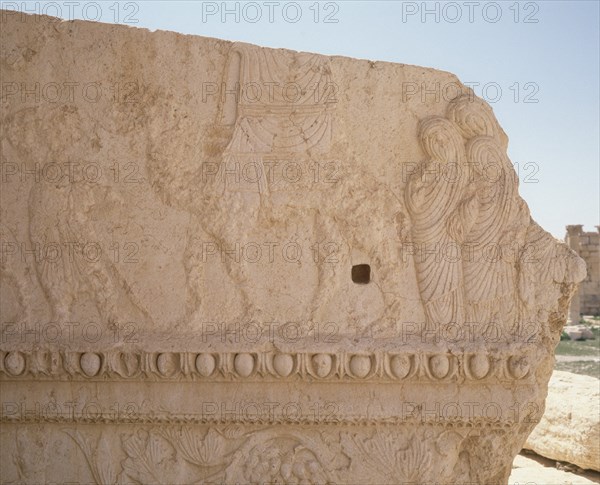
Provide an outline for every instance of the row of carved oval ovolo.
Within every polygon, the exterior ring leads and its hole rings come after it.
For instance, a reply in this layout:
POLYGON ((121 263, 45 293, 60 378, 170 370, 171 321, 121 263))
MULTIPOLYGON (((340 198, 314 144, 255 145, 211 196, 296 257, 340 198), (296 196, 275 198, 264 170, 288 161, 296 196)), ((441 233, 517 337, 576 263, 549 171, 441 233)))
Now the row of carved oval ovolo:
POLYGON ((0 375, 16 378, 91 379, 118 379, 219 380, 265 378, 286 378, 328 380, 391 380, 446 381, 467 380, 478 381, 527 379, 531 374, 529 361, 523 353, 502 357, 480 353, 451 354, 447 353, 382 353, 360 354, 253 352, 226 353, 162 352, 130 352, 114 350, 103 352, 39 351, 30 352, 12 351, 0 351, 0 375))

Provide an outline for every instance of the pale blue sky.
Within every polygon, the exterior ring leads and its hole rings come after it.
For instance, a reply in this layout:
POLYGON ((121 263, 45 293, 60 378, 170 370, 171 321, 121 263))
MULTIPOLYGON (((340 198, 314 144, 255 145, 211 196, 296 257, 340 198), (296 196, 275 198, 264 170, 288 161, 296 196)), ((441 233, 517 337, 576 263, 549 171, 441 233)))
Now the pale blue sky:
POLYGON ((239 11, 239 19, 232 13, 222 18, 223 2, 123 1, 115 8, 115 1, 93 3, 80 0, 70 7, 68 2, 1 2, 5 8, 20 8, 25 3, 30 10, 55 15, 112 22, 127 23, 133 26, 244 41, 261 45, 434 67, 455 73, 464 82, 480 83, 474 91, 491 103, 500 122, 510 138, 509 156, 520 168, 521 192, 537 221, 557 237, 563 238, 566 224, 584 224, 587 231, 600 224, 599 71, 599 1, 490 1, 427 2, 426 7, 432 12, 422 18, 424 2, 378 1, 297 2, 300 8, 286 1, 227 2, 227 9, 239 11), (498 88, 502 89, 500 97, 493 103, 498 88), (273 14, 273 22, 268 21, 270 8, 273 14), (292 23, 300 11, 301 19, 292 23))

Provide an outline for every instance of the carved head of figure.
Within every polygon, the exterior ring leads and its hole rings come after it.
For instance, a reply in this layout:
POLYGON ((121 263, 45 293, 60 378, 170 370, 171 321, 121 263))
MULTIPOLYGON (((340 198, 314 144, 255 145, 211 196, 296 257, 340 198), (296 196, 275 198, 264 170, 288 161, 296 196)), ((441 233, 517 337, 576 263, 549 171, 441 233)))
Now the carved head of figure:
POLYGON ((482 187, 497 186, 499 190, 508 190, 509 196, 514 197, 518 183, 515 172, 506 154, 494 138, 487 136, 478 136, 469 140, 466 148, 467 158, 470 164, 470 168, 477 177, 477 180, 482 187), (509 181, 511 185, 507 188, 504 187, 509 181))
POLYGON ((463 140, 455 124, 442 117, 432 116, 422 120, 419 125, 419 138, 423 149, 432 160, 443 163, 464 165, 466 158, 463 140))
POLYGON ((447 109, 447 118, 456 124, 462 135, 467 139, 483 135, 494 138, 500 145, 506 151, 509 140, 497 121, 492 109, 486 102, 472 94, 464 94, 451 101, 447 109))

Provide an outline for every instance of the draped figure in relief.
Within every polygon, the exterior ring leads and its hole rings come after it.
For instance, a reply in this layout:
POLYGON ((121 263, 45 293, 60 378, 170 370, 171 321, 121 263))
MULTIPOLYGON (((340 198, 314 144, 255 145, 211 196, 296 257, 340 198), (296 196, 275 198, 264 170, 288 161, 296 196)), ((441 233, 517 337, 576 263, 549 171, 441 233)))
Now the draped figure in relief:
POLYGON ((469 166, 469 188, 467 197, 461 205, 460 216, 465 229, 462 258, 464 278, 466 317, 470 323, 484 325, 501 323, 508 330, 519 320, 518 298, 515 292, 519 254, 517 236, 528 223, 529 215, 526 207, 518 200, 518 178, 506 153, 507 139, 489 106, 477 97, 464 95, 452 100, 447 111, 448 118, 454 122, 466 141, 466 149, 469 166))
POLYGON ((514 309, 514 288, 516 277, 516 262, 510 248, 506 245, 503 237, 508 222, 514 215, 512 205, 517 189, 513 170, 505 154, 498 143, 492 137, 478 136, 467 142, 467 156, 471 169, 473 192, 464 207, 463 219, 466 231, 463 244, 470 251, 463 251, 463 266, 466 310, 468 322, 486 324, 495 323, 497 318, 517 318, 514 309), (498 315, 501 310, 505 315, 498 315))
POLYGON ((456 210, 464 195, 466 181, 465 177, 453 177, 453 182, 448 182, 446 175, 449 169, 460 170, 466 166, 466 157, 463 140, 454 124, 442 117, 430 117, 421 121, 419 128, 419 138, 423 148, 428 157, 409 178, 405 192, 405 203, 410 216, 412 241, 417 248, 415 264, 418 285, 425 310, 426 328, 432 330, 448 324, 459 324, 464 321, 463 308, 462 267, 459 259, 448 257, 448 251, 454 251, 461 239, 460 220, 451 217, 456 210))

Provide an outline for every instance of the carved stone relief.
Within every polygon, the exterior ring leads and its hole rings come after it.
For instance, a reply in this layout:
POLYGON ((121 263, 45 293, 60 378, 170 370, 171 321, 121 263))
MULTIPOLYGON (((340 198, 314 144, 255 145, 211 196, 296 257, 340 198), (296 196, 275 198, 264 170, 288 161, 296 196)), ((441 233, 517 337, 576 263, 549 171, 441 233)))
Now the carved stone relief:
POLYGON ((18 90, 5 96, 2 113, 1 307, 0 382, 2 393, 0 482, 165 483, 507 483, 512 460, 541 416, 556 347, 572 294, 586 273, 582 260, 533 221, 518 191, 518 179, 507 154, 508 141, 491 108, 449 73, 418 67, 270 49, 212 39, 75 21, 55 23, 45 16, 9 16, 1 34, 12 55, 0 59, 4 82, 18 90), (456 85, 458 96, 433 102, 420 94, 432 83, 456 85), (57 85, 72 90, 60 103, 44 100, 44 89, 57 85), (406 96, 405 83, 421 87, 415 96, 406 96), (33 95, 20 92, 22 84, 34 89, 33 95), (101 95, 91 97, 91 81, 101 95))

